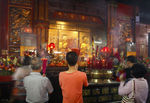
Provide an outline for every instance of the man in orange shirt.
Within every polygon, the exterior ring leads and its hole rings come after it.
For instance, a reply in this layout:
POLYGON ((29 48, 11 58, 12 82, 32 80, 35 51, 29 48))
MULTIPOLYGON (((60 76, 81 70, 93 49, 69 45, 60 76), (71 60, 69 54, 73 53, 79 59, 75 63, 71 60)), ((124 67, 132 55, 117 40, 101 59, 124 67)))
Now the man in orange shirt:
POLYGON ((61 72, 59 75, 59 83, 61 87, 62 91, 63 99, 63 103, 83 103, 82 90, 83 86, 88 86, 88 83, 86 74, 83 72, 78 71, 78 62, 77 64, 78 59, 78 55, 74 52, 68 52, 66 56, 66 59, 68 63, 69 70, 64 72, 61 72))

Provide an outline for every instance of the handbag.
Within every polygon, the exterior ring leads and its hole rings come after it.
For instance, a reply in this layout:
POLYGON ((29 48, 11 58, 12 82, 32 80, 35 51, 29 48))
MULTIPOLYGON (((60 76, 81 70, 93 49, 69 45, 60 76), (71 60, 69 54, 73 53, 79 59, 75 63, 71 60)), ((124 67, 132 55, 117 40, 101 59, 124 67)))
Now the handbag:
POLYGON ((128 97, 128 95, 123 96, 121 103, 136 103, 135 100, 135 80, 133 80, 132 83, 132 96, 130 97, 128 97))

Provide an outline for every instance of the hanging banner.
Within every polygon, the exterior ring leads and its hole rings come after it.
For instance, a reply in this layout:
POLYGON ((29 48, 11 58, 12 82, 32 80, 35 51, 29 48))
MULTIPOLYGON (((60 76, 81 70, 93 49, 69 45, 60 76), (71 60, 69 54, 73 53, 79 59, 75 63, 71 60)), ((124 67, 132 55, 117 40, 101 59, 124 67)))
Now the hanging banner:
POLYGON ((127 52, 127 56, 136 56, 136 52, 127 52))
POLYGON ((34 34, 24 33, 20 35, 21 37, 21 46, 37 46, 36 40, 37 42, 36 35, 34 34))

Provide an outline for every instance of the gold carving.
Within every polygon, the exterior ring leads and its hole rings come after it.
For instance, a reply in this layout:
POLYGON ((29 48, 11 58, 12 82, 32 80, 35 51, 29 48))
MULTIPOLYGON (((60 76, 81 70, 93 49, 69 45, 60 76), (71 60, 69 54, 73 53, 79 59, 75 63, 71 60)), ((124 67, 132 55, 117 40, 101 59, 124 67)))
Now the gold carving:
POLYGON ((109 94, 109 88, 108 87, 104 87, 103 89, 102 87, 102 94, 109 94))
POLYGON ((96 97, 86 97, 88 98, 84 98, 84 103, 96 103, 97 99, 96 97))
POLYGON ((98 99, 99 102, 103 102, 110 101, 111 100, 111 96, 107 95, 108 96, 100 96, 98 99))
POLYGON ((22 29, 22 28, 26 27, 30 27, 31 23, 31 9, 27 9, 14 7, 10 7, 9 10, 9 29, 10 37, 11 37, 9 41, 11 42, 9 44, 12 46, 9 46, 10 50, 11 53, 15 52, 19 52, 20 46, 20 39, 19 34, 21 33, 22 29))
POLYGON ((86 96, 90 95, 90 89, 87 89, 83 90, 83 96, 86 96))
POLYGON ((92 95, 100 95, 100 89, 93 89, 92 91, 92 95))
POLYGON ((113 87, 112 89, 111 87, 111 93, 118 93, 118 88, 117 87, 113 87))

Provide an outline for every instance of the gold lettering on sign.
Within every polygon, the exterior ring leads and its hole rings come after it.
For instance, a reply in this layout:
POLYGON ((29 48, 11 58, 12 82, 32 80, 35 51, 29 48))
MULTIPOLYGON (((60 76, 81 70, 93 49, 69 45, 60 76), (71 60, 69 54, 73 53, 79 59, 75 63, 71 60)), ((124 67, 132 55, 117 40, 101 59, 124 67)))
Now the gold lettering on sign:
POLYGON ((32 0, 9 0, 9 3, 12 4, 17 4, 28 5, 32 5, 32 0))

